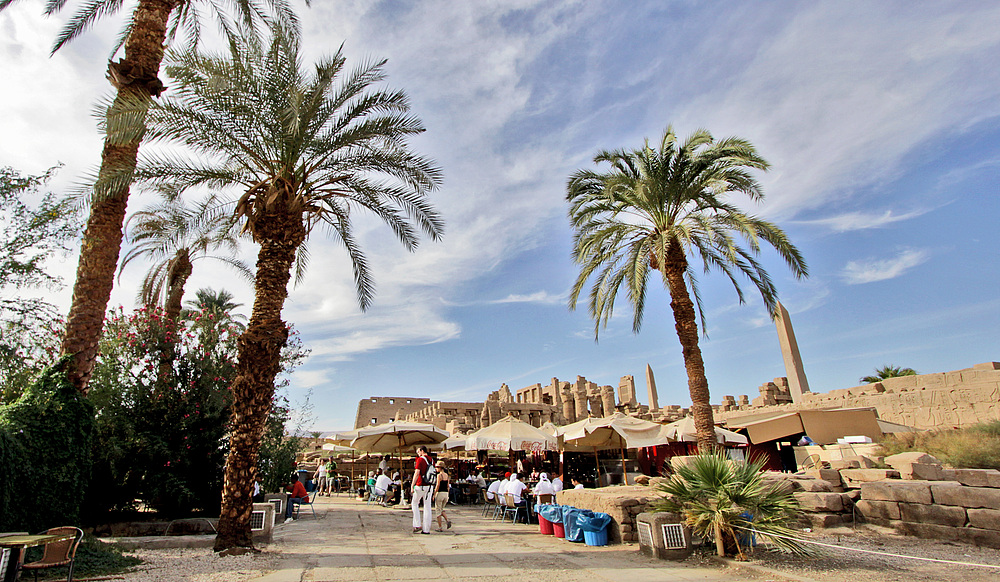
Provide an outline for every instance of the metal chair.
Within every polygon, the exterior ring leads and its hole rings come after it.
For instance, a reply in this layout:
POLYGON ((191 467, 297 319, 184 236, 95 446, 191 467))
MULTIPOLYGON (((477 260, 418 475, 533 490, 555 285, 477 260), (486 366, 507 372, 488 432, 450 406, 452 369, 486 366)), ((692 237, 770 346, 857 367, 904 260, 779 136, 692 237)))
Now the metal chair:
POLYGON ((315 502, 316 496, 311 494, 307 496, 308 501, 303 500, 299 503, 294 505, 293 512, 293 517, 297 519, 299 516, 300 510, 303 505, 308 506, 310 509, 314 518, 316 517, 315 511, 313 506, 315 502))
POLYGON ((73 538, 51 543, 45 544, 42 558, 38 561, 22 564, 20 567, 22 571, 32 571, 37 582, 38 576, 38 570, 57 567, 68 566, 67 582, 72 582, 76 551, 84 535, 82 529, 72 526, 64 526, 49 529, 40 533, 52 535, 62 535, 73 534, 73 538))
MULTIPOLYGON (((525 507, 524 505, 516 503, 514 500, 513 494, 507 493, 503 496, 506 502, 501 521, 505 521, 507 513, 508 514, 513 512, 512 523, 516 523, 518 516, 525 507)), ((525 514, 526 520, 528 516, 525 514)))

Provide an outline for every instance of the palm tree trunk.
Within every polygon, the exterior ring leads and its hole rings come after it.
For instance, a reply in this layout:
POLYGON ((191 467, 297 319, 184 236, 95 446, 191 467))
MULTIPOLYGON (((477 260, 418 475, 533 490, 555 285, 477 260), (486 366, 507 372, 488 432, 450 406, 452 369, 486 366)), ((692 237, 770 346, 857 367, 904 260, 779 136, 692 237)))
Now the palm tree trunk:
POLYGON ((305 230, 300 213, 276 212, 258 222, 266 229, 257 236, 262 244, 258 255, 254 305, 248 327, 238 340, 237 375, 232 385, 233 398, 229 454, 225 469, 221 513, 214 548, 217 552, 237 548, 253 548, 249 519, 252 509, 252 487, 261 439, 274 396, 274 380, 280 368, 281 349, 285 346, 288 334, 287 326, 280 317, 297 248, 305 239, 305 230))
POLYGON ((192 272, 193 268, 187 249, 179 249, 168 267, 166 299, 164 309, 165 318, 169 333, 164 339, 164 344, 160 352, 159 377, 162 382, 167 383, 173 378, 173 364, 176 358, 178 344, 180 337, 180 325, 181 303, 185 285, 192 272))
MULTIPOLYGON (((104 193, 94 201, 83 238, 72 300, 60 354, 73 356, 67 371, 68 378, 81 393, 86 394, 97 352, 97 346, 112 288, 121 246, 123 224, 129 192, 129 184, 104 193)), ((125 57, 118 62, 109 63, 109 78, 119 91, 112 107, 130 107, 137 99, 146 100, 159 95, 164 87, 157 77, 162 59, 168 19, 178 0, 141 0, 132 15, 132 30, 125 44, 125 57)), ((139 133, 125 144, 110 135, 105 140, 98 182, 115 175, 131 175, 135 168, 138 150, 142 137, 139 133)))
POLYGON ((687 268, 687 261, 682 248, 676 241, 671 241, 668 245, 663 273, 667 281, 672 300, 671 305, 675 320, 675 326, 682 348, 683 358, 688 379, 688 386, 692 404, 691 409, 697 433, 699 453, 706 453, 716 450, 717 442, 715 434, 713 410, 710 403, 710 395, 701 352, 698 342, 699 338, 695 310, 684 279, 687 268))

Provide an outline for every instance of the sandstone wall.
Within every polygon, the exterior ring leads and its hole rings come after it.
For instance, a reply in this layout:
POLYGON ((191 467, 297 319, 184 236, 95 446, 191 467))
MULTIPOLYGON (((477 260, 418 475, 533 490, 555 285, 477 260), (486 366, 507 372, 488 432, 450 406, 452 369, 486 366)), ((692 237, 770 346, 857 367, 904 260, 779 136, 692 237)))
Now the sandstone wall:
MULTIPOLYGON (((743 405, 720 407, 718 419, 725 420, 729 411, 743 413, 757 409, 788 410, 839 408, 875 408, 880 419, 923 429, 943 429, 964 427, 983 422, 1000 419, 1000 362, 988 362, 965 369, 948 372, 887 379, 877 383, 836 390, 826 393, 804 393, 801 402, 795 404, 743 405)), ((759 398, 753 402, 762 402, 759 398)))

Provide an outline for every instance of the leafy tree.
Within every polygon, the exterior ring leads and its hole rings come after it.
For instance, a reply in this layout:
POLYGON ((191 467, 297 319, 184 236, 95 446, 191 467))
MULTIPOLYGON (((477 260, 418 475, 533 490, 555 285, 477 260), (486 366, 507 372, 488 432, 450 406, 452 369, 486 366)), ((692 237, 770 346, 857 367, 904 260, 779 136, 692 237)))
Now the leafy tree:
POLYGON ((50 258, 70 252, 70 245, 79 234, 80 220, 70 200, 39 191, 53 175, 55 167, 38 176, 24 175, 9 167, 0 169, 0 402, 13 402, 44 367, 55 361, 58 350, 58 337, 53 331, 60 323, 55 306, 41 298, 23 295, 26 290, 56 290, 62 286, 61 280, 45 270, 45 262, 50 258))
POLYGON ((239 341, 238 375, 233 384, 234 403, 233 426, 216 550, 252 546, 249 525, 252 474, 274 393, 274 379, 288 332, 280 316, 294 265, 304 270, 304 245, 312 227, 321 222, 344 245, 352 261, 360 308, 369 307, 375 288, 364 256, 354 236, 350 218, 360 210, 368 210, 387 223, 405 247, 412 251, 418 244, 418 227, 435 240, 441 234, 442 222, 426 200, 426 194, 438 185, 440 172, 430 161, 411 152, 407 140, 424 129, 418 119, 408 113, 409 105, 404 92, 370 88, 383 79, 383 61, 364 63, 351 73, 343 74, 346 60, 341 53, 321 60, 309 72, 300 68, 301 53, 297 35, 282 27, 273 27, 266 43, 249 30, 238 29, 231 36, 229 54, 212 55, 191 51, 171 53, 167 70, 177 87, 174 97, 149 110, 149 138, 184 145, 200 155, 197 159, 151 156, 137 174, 146 183, 180 192, 195 186, 244 189, 235 211, 245 221, 244 228, 259 246, 253 307, 247 329, 239 341))
MULTIPOLYGON (((122 230, 132 177, 144 131, 145 107, 166 89, 158 77, 165 46, 175 40, 180 31, 193 43, 197 45, 204 11, 222 17, 224 8, 231 8, 248 27, 265 14, 263 6, 269 6, 279 20, 294 23, 297 19, 285 0, 234 0, 222 3, 215 0, 138 0, 131 17, 126 22, 112 53, 124 50, 123 59, 109 62, 107 77, 116 90, 116 95, 108 110, 109 115, 126 111, 131 114, 120 118, 118 126, 109 126, 94 187, 89 216, 81 248, 72 301, 60 352, 73 358, 66 370, 69 379, 82 393, 86 394, 117 266, 122 238, 122 230)), ((82 3, 58 35, 53 47, 53 53, 84 32, 97 21, 122 9, 122 0, 89 0, 82 3)), ((46 0, 45 15, 52 15, 66 7, 66 0, 46 0)), ((0 0, 1 12, 18 0, 0 0)))
POLYGON ((889 378, 918 375, 918 372, 911 368, 903 368, 886 364, 879 368, 875 368, 875 375, 871 375, 860 378, 860 383, 865 384, 876 383, 889 378))
POLYGON ((669 511, 682 513, 693 532, 707 540, 714 540, 718 556, 725 556, 727 546, 734 549, 740 557, 744 556, 745 543, 741 545, 740 540, 750 537, 751 533, 766 538, 781 549, 798 553, 805 553, 804 546, 791 539, 797 532, 793 528, 799 512, 798 503, 790 489, 764 479, 763 467, 766 462, 762 459, 748 462, 732 461, 721 451, 699 454, 688 464, 680 466, 670 480, 657 486, 664 496, 652 503, 652 511, 669 511))
POLYGON ((133 245, 122 259, 121 270, 134 260, 140 258, 153 260, 153 264, 143 281, 139 296, 140 301, 148 307, 162 305, 167 317, 175 321, 180 317, 185 284, 193 269, 193 262, 202 259, 213 259, 224 263, 251 282, 254 276, 248 266, 237 258, 239 242, 232 227, 231 214, 227 214, 224 206, 216 195, 210 195, 192 207, 187 207, 180 198, 168 196, 160 203, 133 214, 126 223, 128 241, 133 245))
POLYGON ((757 259, 762 241, 773 247, 797 277, 807 277, 807 267, 801 255, 778 226, 745 213, 725 198, 738 192, 759 203, 763 198, 762 190, 750 170, 767 170, 768 164, 748 141, 732 137, 716 141, 707 130, 698 130, 681 144, 669 126, 656 150, 648 144, 637 150, 600 151, 593 162, 610 164, 610 170, 602 173, 589 170, 575 171, 568 183, 569 219, 574 230, 574 260, 582 267, 569 297, 569 307, 574 310, 588 280, 595 278, 589 294, 589 312, 595 322, 595 336, 610 321, 618 291, 624 285, 633 310, 633 332, 640 332, 650 269, 659 271, 665 288, 669 290, 677 334, 681 343, 700 451, 712 451, 716 444, 710 396, 700 347, 695 304, 704 323, 699 293, 690 260, 700 259, 706 272, 720 270, 732 281, 741 304, 745 299, 736 276, 745 276, 760 293, 773 318, 778 294, 772 281, 757 259), (737 238, 745 239, 746 246, 739 245, 737 238))

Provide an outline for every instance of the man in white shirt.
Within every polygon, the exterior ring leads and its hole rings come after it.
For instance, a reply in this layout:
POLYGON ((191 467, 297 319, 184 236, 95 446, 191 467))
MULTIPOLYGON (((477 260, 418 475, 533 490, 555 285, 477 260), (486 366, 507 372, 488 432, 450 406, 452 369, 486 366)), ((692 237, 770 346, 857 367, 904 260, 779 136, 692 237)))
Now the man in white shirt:
POLYGON ((498 494, 502 496, 507 493, 507 487, 509 483, 512 473, 508 472, 504 475, 504 479, 500 481, 500 484, 498 490, 498 494))
POLYGON ((490 483, 486 493, 486 498, 489 500, 496 500, 496 498, 499 493, 499 488, 501 483, 501 479, 496 479, 490 483))
POLYGON ((377 478, 374 487, 375 494, 383 496, 387 493, 388 489, 392 484, 392 480, 387 474, 387 472, 382 472, 377 478))
POLYGON ((551 480, 552 487, 555 494, 563 490, 563 482, 560 474, 554 474, 551 480))
POLYGON ((515 503, 520 505, 522 502, 522 493, 528 488, 523 482, 519 480, 518 476, 515 472, 508 483, 506 492, 511 494, 515 503))
POLYGON ((533 492, 536 497, 543 495, 550 495, 555 493, 553 486, 549 479, 548 474, 544 472, 539 475, 539 482, 534 486, 533 492))

